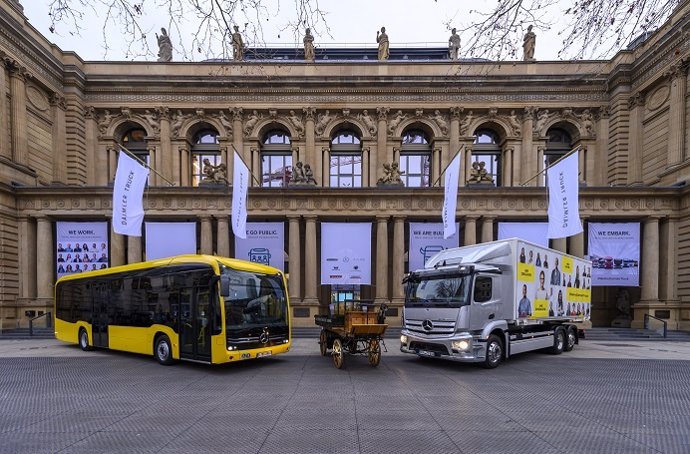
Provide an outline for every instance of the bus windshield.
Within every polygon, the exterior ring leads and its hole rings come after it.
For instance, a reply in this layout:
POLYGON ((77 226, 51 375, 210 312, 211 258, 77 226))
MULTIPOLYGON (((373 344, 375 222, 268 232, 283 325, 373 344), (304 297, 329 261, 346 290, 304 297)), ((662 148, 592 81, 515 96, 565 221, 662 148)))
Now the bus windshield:
POLYGON ((407 281, 407 295, 405 301, 405 307, 424 307, 447 308, 455 308, 469 304, 469 292, 471 276, 467 275, 454 277, 448 276, 435 276, 427 278, 421 278, 407 281))
POLYGON ((221 273, 229 277, 230 285, 230 294, 224 298, 226 321, 226 329, 229 335, 246 335, 255 329, 274 328, 283 328, 287 330, 287 298, 281 275, 270 275, 224 268, 221 273))

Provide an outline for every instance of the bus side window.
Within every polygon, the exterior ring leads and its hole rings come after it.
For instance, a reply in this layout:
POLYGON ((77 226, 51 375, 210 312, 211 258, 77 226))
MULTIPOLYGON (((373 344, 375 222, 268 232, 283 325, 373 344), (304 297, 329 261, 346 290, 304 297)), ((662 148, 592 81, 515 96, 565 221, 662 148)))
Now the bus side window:
POLYGON ((492 281, 491 277, 483 276, 477 276, 475 280, 474 291, 474 301, 479 303, 489 301, 492 296, 492 281))

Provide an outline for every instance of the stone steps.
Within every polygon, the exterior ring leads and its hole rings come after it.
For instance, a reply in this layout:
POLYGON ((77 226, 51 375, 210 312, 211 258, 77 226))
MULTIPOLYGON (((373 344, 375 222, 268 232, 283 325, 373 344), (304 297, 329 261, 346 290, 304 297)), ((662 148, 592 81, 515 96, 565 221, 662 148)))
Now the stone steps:
POLYGON ((663 334, 654 330, 623 328, 601 328, 592 328, 585 331, 585 340, 602 341, 641 341, 645 340, 666 341, 671 341, 690 342, 690 332, 680 331, 668 331, 665 339, 663 334))
POLYGON ((33 335, 30 334, 29 328, 20 328, 8 330, 3 330, 0 334, 0 339, 12 339, 16 340, 39 339, 54 339, 54 332, 53 328, 39 328, 33 327, 33 335))

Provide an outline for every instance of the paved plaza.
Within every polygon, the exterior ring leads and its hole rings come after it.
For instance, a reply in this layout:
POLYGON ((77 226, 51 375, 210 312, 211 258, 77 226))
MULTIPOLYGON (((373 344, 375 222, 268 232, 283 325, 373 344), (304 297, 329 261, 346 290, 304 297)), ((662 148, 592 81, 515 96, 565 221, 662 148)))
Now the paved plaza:
POLYGON ((296 339, 292 353, 277 357, 216 367, 184 363, 169 367, 160 366, 150 357, 103 351, 86 352, 53 340, 0 341, 0 451, 4 453, 99 453, 103 452, 210 453, 689 453, 690 443, 690 343, 658 342, 582 342, 573 352, 557 356, 541 353, 526 353, 512 358, 496 370, 485 370, 475 366, 420 359, 399 353, 397 339, 389 339, 379 368, 371 368, 364 357, 347 357, 345 370, 336 370, 329 358, 320 357, 316 339, 296 339))

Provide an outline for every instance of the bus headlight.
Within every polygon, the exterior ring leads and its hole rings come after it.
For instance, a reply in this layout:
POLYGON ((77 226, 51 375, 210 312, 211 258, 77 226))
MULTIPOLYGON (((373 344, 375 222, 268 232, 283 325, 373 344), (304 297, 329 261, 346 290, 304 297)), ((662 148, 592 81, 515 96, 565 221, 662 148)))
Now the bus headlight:
POLYGON ((457 350, 464 351, 468 350, 470 346, 470 343, 466 340, 461 340, 457 341, 453 341, 452 344, 452 348, 457 350))
POLYGON ((401 344, 406 345, 408 342, 408 337, 405 335, 401 335, 400 339, 401 343, 401 344))

